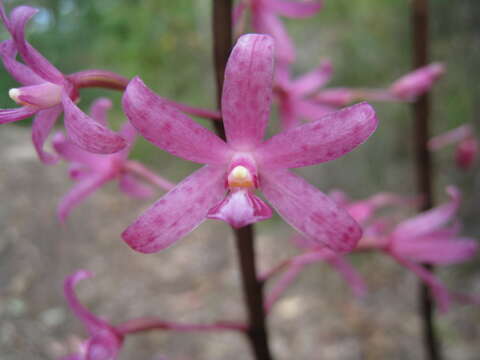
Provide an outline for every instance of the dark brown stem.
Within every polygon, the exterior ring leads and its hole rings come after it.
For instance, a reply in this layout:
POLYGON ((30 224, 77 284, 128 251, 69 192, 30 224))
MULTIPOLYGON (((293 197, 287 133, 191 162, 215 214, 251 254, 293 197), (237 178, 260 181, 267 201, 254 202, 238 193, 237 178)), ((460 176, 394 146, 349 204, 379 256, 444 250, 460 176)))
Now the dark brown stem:
MULTIPOLYGON (((266 316, 263 305, 263 289, 262 282, 258 279, 255 260, 254 239, 254 231, 253 224, 245 227, 235 230, 235 238, 242 280, 242 284, 244 296, 248 317, 248 324, 246 332, 251 348, 256 360, 269 360, 273 359, 270 352, 266 327, 266 316)), ((232 0, 213 0, 213 26, 214 48, 214 59, 217 90, 217 99, 218 107, 221 108, 221 95, 223 87, 224 75, 227 62, 232 46, 232 0)), ((215 129, 218 135, 225 139, 225 135, 223 123, 219 122, 214 122, 215 129)))
MULTIPOLYGON (((418 211, 423 211, 431 208, 433 204, 432 177, 432 165, 431 156, 427 146, 429 135, 430 101, 428 93, 422 96, 413 104, 416 160, 417 186, 418 192, 424 199, 418 211)), ((428 20, 429 0, 413 0, 412 5, 413 66, 416 68, 426 65, 429 60, 429 49, 428 20)), ((426 353, 426 359, 433 360, 441 360, 440 344, 434 325, 434 303, 429 289, 425 284, 421 283, 420 288, 419 309, 423 325, 423 336, 426 353)), ((433 270, 429 264, 423 265, 430 270, 433 270)))

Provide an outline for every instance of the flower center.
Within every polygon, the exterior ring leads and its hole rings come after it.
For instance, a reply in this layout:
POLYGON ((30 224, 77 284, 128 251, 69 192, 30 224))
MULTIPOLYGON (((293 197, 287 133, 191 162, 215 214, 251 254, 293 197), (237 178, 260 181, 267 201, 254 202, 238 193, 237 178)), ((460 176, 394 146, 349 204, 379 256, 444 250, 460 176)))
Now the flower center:
POLYGON ((228 176, 228 186, 231 188, 251 188, 255 187, 254 178, 250 170, 245 167, 241 165, 236 165, 231 171, 228 176))

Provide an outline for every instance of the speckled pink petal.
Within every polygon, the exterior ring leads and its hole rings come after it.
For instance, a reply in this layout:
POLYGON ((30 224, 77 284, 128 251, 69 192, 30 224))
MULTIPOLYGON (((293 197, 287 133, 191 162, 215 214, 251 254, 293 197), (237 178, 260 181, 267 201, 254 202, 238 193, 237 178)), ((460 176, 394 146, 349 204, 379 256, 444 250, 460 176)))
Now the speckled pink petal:
POLYGON ((320 119, 328 114, 338 111, 338 109, 334 107, 326 105, 314 103, 309 99, 307 100, 301 100, 297 101, 297 105, 296 107, 298 115, 300 118, 310 121, 315 121, 320 119))
POLYGON ((0 56, 5 68, 16 81, 23 85, 32 85, 41 83, 45 81, 41 78, 35 73, 27 66, 15 60, 17 53, 17 51, 13 40, 4 40, 0 45, 0 56))
POLYGON ((323 6, 323 0, 302 1, 282 0, 266 0, 266 5, 270 10, 275 12, 283 16, 293 18, 303 18, 312 16, 316 14, 323 6))
POLYGON ((155 94, 144 84, 140 78, 136 77, 129 83, 122 100, 124 110, 131 123, 141 135, 160 148, 172 154, 194 162, 212 164, 226 164, 232 153, 226 143, 210 131, 196 123, 173 106, 169 102, 155 94))
POLYGON ((90 114, 91 118, 104 126, 108 126, 108 121, 107 114, 110 109, 111 109, 112 105, 112 103, 110 99, 104 98, 97 98, 92 104, 90 108, 90 114))
POLYGON ((263 201, 248 190, 237 190, 229 193, 224 200, 210 209, 207 217, 210 219, 215 219, 225 221, 235 228, 240 228, 250 224, 270 218, 272 215, 272 210, 263 201))
POLYGON ((446 239, 438 238, 416 238, 415 241, 399 241, 392 243, 391 250, 400 256, 417 261, 417 262, 440 265, 445 265, 457 263, 465 261, 473 257, 476 253, 478 249, 478 242, 474 239, 455 237, 446 239))
POLYGON ((111 179, 101 174, 96 174, 94 175, 83 178, 75 184, 72 188, 60 201, 59 205, 57 209, 57 216, 60 222, 64 222, 69 215, 73 208, 108 181, 111 179))
POLYGON ((152 187, 148 185, 142 183, 136 179, 133 175, 126 173, 121 176, 119 180, 119 184, 120 190, 126 194, 135 198, 139 198, 141 199, 150 197, 154 194, 152 187))
POLYGON ((348 213, 331 200, 327 196, 304 180, 286 170, 265 171, 260 174, 260 188, 269 202, 277 211, 285 221, 305 236, 336 251, 346 252, 352 250, 360 239, 362 232, 361 228, 351 217, 348 213))
POLYGON ((252 23, 253 27, 256 32, 271 35, 275 40, 275 56, 280 62, 291 63, 295 60, 295 48, 282 22, 278 18, 277 16, 269 12, 261 11, 252 15, 252 23))
POLYGON ((10 19, 11 24, 12 36, 15 42, 18 51, 25 62, 34 72, 42 78, 53 83, 61 85, 64 83, 64 75, 57 69, 35 49, 25 40, 25 26, 32 16, 34 16, 38 11, 37 9, 27 6, 19 6, 12 11, 10 19))
POLYGON ((204 166, 185 179, 148 209, 131 225, 123 232, 122 237, 127 244, 135 250, 144 253, 153 253, 164 249, 189 233, 206 219, 208 211, 222 199, 225 193, 225 169, 211 166, 204 166))
POLYGON ((256 152, 256 157, 262 167, 271 168, 294 168, 312 165, 333 160, 349 152, 367 140, 377 127, 377 121, 374 110, 368 103, 361 103, 327 115, 316 121, 302 125, 279 134, 271 138, 258 148, 256 152))
POLYGON ((443 64, 439 63, 433 63, 420 68, 402 77, 392 84, 389 90, 393 95, 402 100, 410 101, 430 90, 434 84, 445 72, 445 68, 443 64))
POLYGON ((127 144, 124 138, 104 126, 91 118, 81 111, 71 100, 68 95, 63 94, 62 101, 65 113, 64 122, 69 138, 77 145, 83 149, 90 152, 102 154, 108 154, 117 152, 123 149, 127 144))
POLYGON ((303 95, 308 95, 322 87, 328 82, 330 81, 332 75, 333 69, 331 62, 327 60, 322 62, 317 68, 310 72, 305 74, 294 81, 292 85, 293 90, 298 94, 303 95))
POLYGON ((400 241, 405 238, 412 238, 422 236, 437 230, 444 225, 451 221, 458 210, 461 200, 461 195, 458 189, 453 186, 448 186, 447 191, 451 199, 449 202, 422 213, 399 224, 392 233, 393 238, 397 241, 400 241))
POLYGON ((61 132, 57 132, 53 137, 52 144, 56 152, 64 159, 69 162, 73 162, 81 164, 91 168, 94 168, 98 160, 98 155, 93 153, 88 152, 80 148, 72 142, 61 132))
POLYGON ((32 141, 39 158, 43 163, 48 164, 55 164, 58 160, 58 156, 45 152, 43 148, 44 144, 54 125, 57 119, 63 110, 63 108, 59 105, 52 108, 39 111, 36 115, 33 122, 32 127, 32 141))
POLYGON ((273 57, 274 53, 273 40, 270 36, 254 34, 248 34, 240 37, 232 51, 226 67, 225 78, 222 95, 222 112, 227 140, 230 145, 236 149, 243 150, 250 150, 262 141, 269 117, 272 97, 273 65, 273 57))
POLYGON ((0 109, 0 125, 25 119, 32 116, 40 110, 36 107, 28 106, 22 106, 22 107, 10 109, 0 109))

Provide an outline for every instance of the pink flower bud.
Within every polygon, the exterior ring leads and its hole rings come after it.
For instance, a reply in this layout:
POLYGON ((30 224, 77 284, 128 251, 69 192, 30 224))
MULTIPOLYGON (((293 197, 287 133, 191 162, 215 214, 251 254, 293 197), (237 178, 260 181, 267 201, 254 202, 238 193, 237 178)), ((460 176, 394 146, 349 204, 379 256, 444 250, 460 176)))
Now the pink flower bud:
POLYGON ((455 160, 458 167, 464 170, 469 170, 474 164, 477 156, 478 150, 478 141, 473 137, 468 137, 461 141, 457 146, 455 154, 455 160))

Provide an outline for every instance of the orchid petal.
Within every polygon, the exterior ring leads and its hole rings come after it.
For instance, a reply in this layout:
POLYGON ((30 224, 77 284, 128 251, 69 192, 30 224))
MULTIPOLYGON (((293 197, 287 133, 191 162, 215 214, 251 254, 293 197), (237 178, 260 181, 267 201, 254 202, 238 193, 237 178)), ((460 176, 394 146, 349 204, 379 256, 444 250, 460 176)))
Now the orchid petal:
POLYGON ((349 262, 345 260, 345 257, 337 255, 337 254, 330 252, 329 256, 327 256, 325 260, 343 277, 350 287, 355 296, 360 298, 365 296, 367 292, 367 287, 362 277, 357 271, 349 262))
POLYGON ((104 98, 99 98, 93 102, 90 108, 90 115, 92 119, 96 121, 100 124, 104 126, 108 126, 108 121, 107 116, 108 110, 110 110, 112 106, 112 103, 110 99, 104 98))
POLYGON ((45 81, 41 78, 27 66, 15 60, 17 53, 14 41, 12 40, 4 40, 0 45, 0 56, 5 68, 14 79, 18 82, 23 85, 32 85, 41 83, 45 81))
POLYGON ((25 40, 25 25, 39 10, 28 6, 19 6, 14 9, 11 14, 11 30, 13 31, 12 35, 14 39, 18 51, 27 65, 37 74, 42 78, 50 82, 61 85, 64 83, 64 75, 57 69, 45 58, 25 40))
POLYGON ((338 111, 335 107, 315 103, 310 100, 301 100, 297 102, 296 108, 299 117, 303 118, 310 121, 315 121, 320 119, 328 114, 338 111))
POLYGON ((222 114, 224 122, 226 136, 228 143, 238 150, 250 149, 259 144, 262 139, 268 122, 272 97, 273 65, 273 40, 270 36, 253 34, 248 34, 240 37, 232 51, 225 70, 225 78, 222 95, 222 114))
POLYGON ((308 95, 320 88, 324 86, 330 80, 332 75, 333 69, 332 65, 330 61, 323 61, 317 68, 310 72, 305 74, 294 81, 292 86, 294 91, 298 94, 303 95, 308 95))
POLYGON ((9 109, 0 109, 0 125, 25 119, 32 116, 40 110, 36 107, 30 106, 24 106, 19 108, 9 109))
POLYGON ((114 153, 120 151, 127 145, 125 139, 88 116, 79 109, 71 100, 68 95, 64 94, 62 100, 65 113, 64 120, 65 127, 70 138, 73 142, 83 149, 90 152, 102 154, 114 153))
POLYGON ((123 232, 122 237, 134 250, 145 253, 157 252, 169 246, 190 232, 206 219, 208 211, 223 198, 225 190, 225 169, 217 167, 205 166, 185 179, 148 209, 131 225, 123 232))
POLYGON ((256 150, 257 159, 265 168, 292 168, 312 165, 333 160, 351 151, 366 140, 373 133, 377 126, 377 120, 373 108, 366 103, 361 103, 333 113, 329 114, 316 121, 302 125, 279 134, 271 138, 256 150))
POLYGON ((149 186, 140 182, 132 175, 127 173, 122 175, 119 180, 119 186, 122 192, 133 197, 138 198, 147 198, 153 195, 153 189, 149 186))
POLYGON ((59 105, 52 108, 39 111, 35 117, 33 122, 32 129, 32 141, 34 145, 36 151, 41 161, 46 164, 55 164, 58 160, 58 156, 45 152, 43 148, 44 144, 54 125, 57 119, 63 110, 61 106, 59 105))
POLYGON ((91 175, 93 176, 86 177, 82 179, 77 183, 73 187, 61 200, 58 207, 57 212, 57 216, 60 222, 64 222, 69 215, 73 208, 105 183, 111 179, 103 175, 91 175))
POLYGON ((440 281, 435 275, 422 266, 400 257, 392 255, 395 260, 400 264, 410 270, 418 277, 429 287, 434 298, 437 301, 439 309, 443 312, 447 312, 453 300, 448 290, 440 281))
POLYGON ((78 270, 73 274, 67 277, 64 282, 64 294, 69 306, 77 318, 81 320, 91 335, 98 331, 104 328, 109 326, 108 324, 97 317, 92 313, 83 305, 79 301, 75 292, 75 287, 79 281, 89 278, 93 277, 92 273, 86 270, 78 270))
POLYGON ((302 2, 297 1, 281 0, 266 0, 266 6, 268 6, 269 10, 273 11, 283 16, 293 18, 304 18, 312 16, 316 14, 323 6, 323 0, 308 1, 302 2))
POLYGON ((341 208, 320 191, 301 178, 284 169, 283 170, 269 171, 260 174, 260 187, 267 199, 285 221, 306 237, 331 248, 336 251, 351 251, 360 239, 362 232, 359 226, 346 211, 341 208))
POLYGON ((232 12, 232 18, 233 26, 236 26, 244 15, 247 5, 245 1, 241 0, 234 8, 232 12))
POLYGON ((420 238, 415 241, 410 241, 406 242, 400 241, 393 244, 391 251, 394 252, 400 256, 414 260, 418 262, 431 264, 444 265, 452 264, 462 262, 473 257, 478 249, 478 245, 477 240, 465 238, 456 238, 440 239, 432 237, 425 239, 420 238))
POLYGON ((275 40, 275 55, 281 62, 288 63, 292 63, 295 59, 295 51, 294 46, 282 22, 274 15, 270 13, 261 11, 260 13, 253 14, 252 19, 252 25, 256 32, 271 35, 275 40))
POLYGON ((148 140, 162 149, 172 154, 194 162, 212 164, 225 164, 228 160, 231 152, 228 146, 218 137, 208 130, 196 123, 149 89, 137 76, 129 83, 122 100, 124 110, 132 125, 148 140))
POLYGON ((452 199, 449 202, 422 213, 399 224, 395 229, 392 234, 394 241, 403 241, 401 239, 418 237, 429 233, 430 232, 438 230, 438 228, 450 221, 456 213, 460 205, 461 195, 458 189, 452 186, 451 186, 446 189, 452 199))
POLYGON ((98 155, 88 152, 82 149, 69 140, 63 133, 59 132, 54 135, 52 142, 53 146, 55 150, 61 157, 70 162, 73 162, 81 164, 91 168, 94 168, 97 163, 98 159, 98 155))

